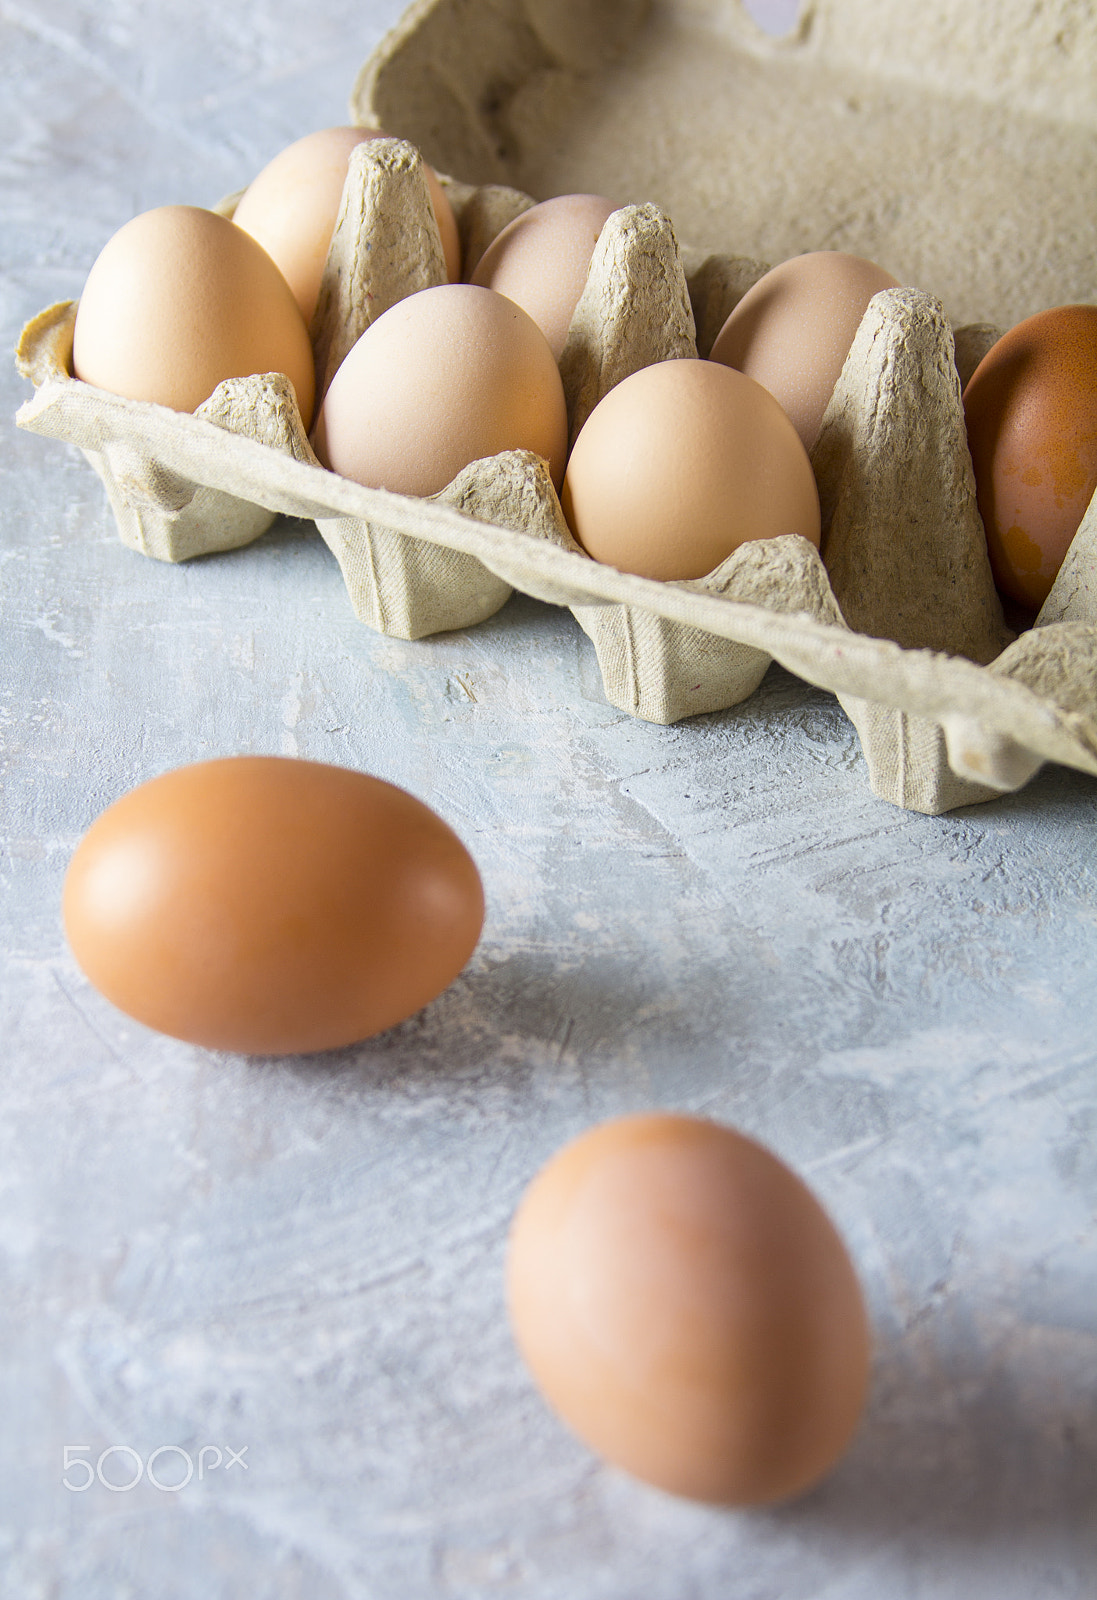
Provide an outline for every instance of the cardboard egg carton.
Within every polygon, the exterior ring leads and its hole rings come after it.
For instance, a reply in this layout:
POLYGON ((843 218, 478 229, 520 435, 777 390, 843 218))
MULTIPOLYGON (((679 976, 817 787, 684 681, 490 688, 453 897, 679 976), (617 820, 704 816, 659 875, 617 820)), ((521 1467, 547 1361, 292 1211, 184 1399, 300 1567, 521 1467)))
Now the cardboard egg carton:
POLYGON ((816 0, 788 40, 767 40, 733 0, 581 5, 572 0, 420 0, 365 65, 351 107, 357 121, 407 137, 367 141, 353 155, 312 330, 320 390, 366 325, 403 296, 444 280, 444 265, 418 150, 443 174, 460 223, 467 274, 495 234, 538 197, 585 189, 622 202, 603 229, 560 362, 573 438, 599 399, 627 374, 655 361, 705 355, 724 319, 771 262, 811 247, 853 249, 921 287, 886 291, 871 301, 832 396, 812 456, 823 509, 823 556, 798 536, 746 544, 704 580, 661 584, 594 563, 573 542, 543 461, 521 450, 475 463, 426 501, 364 488, 320 468, 305 435, 291 385, 278 373, 228 381, 193 416, 99 392, 71 377, 73 304, 49 308, 24 329, 17 360, 37 391, 19 413, 20 425, 78 444, 101 474, 126 543, 168 562, 253 541, 278 513, 313 518, 339 562, 355 612, 372 627, 407 639, 474 625, 500 609, 514 588, 571 610, 594 643, 610 703, 658 723, 729 708, 753 693, 772 659, 836 695, 858 729, 874 792, 901 806, 933 814, 1019 787, 1048 759, 1097 774, 1097 504, 1091 505, 1037 623, 1016 638, 1006 626, 990 574, 964 431, 960 386, 1001 328, 1048 304, 1097 299, 1097 206, 1079 207, 1069 179, 1097 171, 1097 27, 1064 0, 1037 9, 1013 0, 995 8, 911 8, 894 0, 816 0), (968 191, 955 195, 943 173, 912 194, 910 144, 920 152, 973 147, 985 151, 968 191), (996 170, 985 161, 986 139, 1014 125, 996 170), (1017 212, 1036 200, 1041 210, 1022 227, 1017 212))

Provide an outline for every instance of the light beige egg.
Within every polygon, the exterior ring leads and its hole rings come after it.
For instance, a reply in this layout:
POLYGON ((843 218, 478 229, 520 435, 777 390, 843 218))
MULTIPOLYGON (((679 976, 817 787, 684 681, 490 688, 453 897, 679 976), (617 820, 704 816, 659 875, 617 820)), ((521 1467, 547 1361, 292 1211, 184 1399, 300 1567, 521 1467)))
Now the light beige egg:
POLYGON ((740 373, 713 362, 681 358, 646 367, 624 379, 594 409, 573 446, 561 497, 564 512, 574 537, 594 559, 638 575, 667 581, 706 577, 745 541, 798 533, 817 547, 821 536, 818 493, 808 457, 788 417, 766 389, 740 373))
POLYGON ((364 485, 422 497, 443 489, 468 463, 509 450, 526 448, 545 459, 557 487, 563 475, 567 441, 566 407, 559 371, 545 337, 526 313, 506 297, 474 285, 444 285, 412 294, 385 312, 357 341, 329 384, 312 440, 321 463, 364 485))
POLYGON ((305 427, 311 422, 314 397, 314 364, 307 329, 288 285, 266 252, 247 234, 222 217, 197 207, 168 205, 133 218, 109 240, 90 271, 76 314, 73 360, 75 376, 88 383, 134 400, 155 402, 182 412, 195 411, 225 379, 279 371, 292 381, 305 427))
POLYGON ((862 258, 832 250, 796 256, 778 265, 752 286, 725 322, 710 351, 710 359, 728 365, 752 377, 776 397, 790 417, 807 451, 816 442, 824 413, 870 299, 879 291, 900 286, 890 272, 862 258))
MULTIPOLYGON (((282 271, 294 294, 306 323, 310 323, 316 306, 327 254, 338 215, 351 152, 364 141, 386 136, 379 131, 353 127, 339 127, 313 132, 284 149, 256 176, 238 203, 233 220, 261 244, 282 271)), ((425 173, 443 246, 448 279, 456 282, 461 276, 461 255, 457 223, 450 202, 434 170, 425 164, 425 173)))
POLYGON ((556 197, 531 207, 503 229, 482 256, 471 276, 472 283, 497 290, 523 307, 543 331, 558 361, 563 350, 572 318, 586 283, 590 262, 604 223, 616 208, 612 201, 598 195, 578 194, 556 197))

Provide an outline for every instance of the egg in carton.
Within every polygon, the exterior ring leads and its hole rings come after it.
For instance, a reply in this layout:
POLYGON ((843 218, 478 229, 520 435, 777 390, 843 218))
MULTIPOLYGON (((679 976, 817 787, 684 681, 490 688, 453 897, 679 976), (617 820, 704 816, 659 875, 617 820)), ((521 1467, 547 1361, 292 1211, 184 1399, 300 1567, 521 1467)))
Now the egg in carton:
MULTIPOLYGON (((71 377, 73 305, 51 308, 27 326, 17 355, 37 394, 19 413, 20 424, 79 444, 102 475, 126 543, 169 562, 257 539, 277 513, 313 518, 339 562, 356 614, 374 628, 408 639, 476 624, 500 609, 514 588, 570 609, 594 642, 609 702, 656 723, 729 708, 753 693, 772 660, 837 695, 858 730, 875 793, 909 808, 933 814, 1019 787, 1048 759, 1097 773, 1097 594, 1092 579, 1097 510, 1092 504, 1036 625, 1015 640, 1005 625, 990 573, 960 404, 961 381, 998 334, 988 323, 952 329, 938 300, 914 288, 883 291, 870 302, 828 406, 812 456, 823 509, 824 557, 798 536, 746 543, 705 579, 663 584, 593 563, 571 538, 544 462, 524 451, 473 463, 428 501, 364 488, 321 469, 304 432, 290 382, 276 373, 228 381, 192 417, 97 391, 71 377)), ((766 268, 758 259, 680 247, 669 215, 648 203, 620 207, 603 227, 560 362, 572 439, 600 398, 631 372, 657 361, 705 355, 725 317, 766 268)), ((320 393, 363 329, 403 296, 446 280, 440 243, 418 150, 400 139, 373 139, 353 153, 312 330, 320 393)), ((420 121, 418 53, 445 50, 482 76, 491 48, 470 55, 458 7, 447 0, 416 6, 363 71, 353 106, 363 123, 420 121)), ((533 199, 510 184, 446 181, 468 263, 533 199)), ((482 34, 507 55, 508 26, 530 51, 518 5, 493 9, 482 34)), ((570 50, 581 27, 568 5, 539 0, 542 29, 554 19, 570 50)), ((602 10, 635 21, 643 9, 627 3, 602 10)), ((531 71, 519 49, 511 72, 531 71)), ((465 151, 471 169, 484 154, 465 151)))

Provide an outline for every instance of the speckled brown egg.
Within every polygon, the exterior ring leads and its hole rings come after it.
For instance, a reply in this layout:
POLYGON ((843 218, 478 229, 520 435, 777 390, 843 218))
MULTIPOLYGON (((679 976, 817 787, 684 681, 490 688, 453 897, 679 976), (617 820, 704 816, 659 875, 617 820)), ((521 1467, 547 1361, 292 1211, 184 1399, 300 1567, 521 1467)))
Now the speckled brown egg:
POLYGON ((554 197, 530 208, 512 221, 489 246, 471 274, 471 282, 500 292, 524 308, 545 334, 557 360, 561 356, 575 309, 585 286, 591 259, 604 223, 616 208, 613 202, 599 195, 577 194, 554 197))
MULTIPOLYGON (((362 142, 385 136, 382 132, 355 127, 334 127, 309 134, 281 151, 253 180, 238 203, 233 220, 259 242, 277 264, 292 289, 306 323, 310 323, 316 307, 325 262, 338 215, 351 152, 362 142)), ((461 274, 461 255, 457 223, 446 192, 433 169, 423 164, 443 248, 449 281, 457 281, 461 274)))
POLYGON ((292 381, 305 427, 311 422, 314 396, 314 362, 307 329, 288 285, 266 252, 247 234, 216 213, 190 206, 166 206, 138 215, 112 236, 92 267, 78 305, 74 333, 73 372, 81 380, 129 399, 155 402, 182 412, 194 412, 225 379, 279 371, 292 381))
POLYGON ((811 450, 817 438, 825 410, 870 300, 878 291, 899 286, 895 277, 866 259, 836 251, 817 251, 793 257, 770 270, 745 294, 724 324, 711 349, 709 358, 740 370, 762 384, 781 404, 794 424, 806 450, 811 450))
POLYGON ((62 911, 71 948, 90 981, 123 1012, 164 1033, 210 1048, 265 1054, 308 1052, 345 1045, 389 1028, 426 1005, 456 977, 476 946, 484 916, 480 875, 462 843, 442 819, 403 789, 363 773, 311 761, 266 757, 236 757, 189 765, 153 779, 120 798, 93 823, 74 853, 65 881, 62 911))
POLYGON ((826 1214, 805 1185, 769 1150, 729 1128, 693 1117, 646 1113, 609 1122, 580 1136, 550 1160, 527 1189, 511 1228, 507 1273, 510 1314, 519 1349, 549 1404, 593 1450, 636 1476, 678 1495, 728 1505, 757 1505, 796 1495, 813 1485, 834 1465, 850 1441, 865 1400, 869 1362, 869 1332, 861 1291, 846 1249, 826 1214))
POLYGON ((1097 485, 1097 305, 1069 305, 1038 313, 1014 327, 992 347, 970 378, 963 395, 978 502, 995 580, 1002 593, 1033 612, 1044 603, 1097 485))

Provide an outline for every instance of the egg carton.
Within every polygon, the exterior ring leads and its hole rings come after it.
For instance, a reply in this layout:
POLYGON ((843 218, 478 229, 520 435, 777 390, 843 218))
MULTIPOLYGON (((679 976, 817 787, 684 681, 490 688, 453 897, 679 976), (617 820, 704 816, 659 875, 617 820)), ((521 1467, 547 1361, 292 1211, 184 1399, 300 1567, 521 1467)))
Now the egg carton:
MULTIPOLYGON (((831 398, 812 457, 823 510, 823 556, 798 536, 747 543, 704 580, 664 584, 593 563, 573 541, 543 461, 521 450, 473 463, 429 500, 367 489, 322 469, 311 450, 289 381, 278 373, 227 381, 193 416, 107 394, 72 378, 73 303, 48 308, 25 328, 16 359, 37 390, 17 416, 22 426, 78 444, 102 477, 126 543, 170 562, 256 540, 278 513, 313 519, 339 562, 356 615, 374 628, 407 639, 475 625, 500 609, 514 589, 570 609, 593 641, 610 703, 661 724, 731 707, 753 693, 772 660, 835 694, 857 728, 876 795, 931 815, 1020 787, 1048 759, 1097 774, 1097 503, 1091 505, 1041 615, 1017 638, 1006 625, 991 579, 959 399, 962 383, 1003 326, 1045 303, 1097 297, 1070 276, 1093 270, 1097 240, 1061 224, 1055 293, 1025 276, 1026 242, 1020 272, 979 257, 991 320, 956 321, 971 263, 949 277, 956 226, 946 223, 926 277, 946 298, 908 287, 872 299, 831 398)), ((366 141, 353 155, 312 331, 320 390, 363 329, 403 296, 444 280, 444 264, 419 150, 441 171, 460 224, 467 275, 489 241, 540 194, 591 189, 625 201, 604 226, 560 362, 572 438, 599 399, 628 374, 655 361, 705 355, 727 314, 765 270, 766 233, 742 184, 723 224, 740 255, 678 243, 679 208, 706 240, 696 208, 719 220, 724 205, 694 147, 679 143, 670 204, 626 202, 638 146, 658 200, 667 193, 658 151, 642 148, 644 73, 661 86, 663 127, 679 128, 692 97, 672 82, 680 58, 732 63, 744 83, 769 85, 777 128, 788 127, 793 95, 839 120, 877 93, 873 125, 927 90, 901 76, 942 74, 941 42, 912 44, 905 6, 838 0, 808 8, 790 40, 766 41, 734 0, 650 9, 631 0, 585 9, 564 0, 432 0, 414 6, 362 70, 351 107, 358 122, 409 136, 366 141), (849 66, 843 49, 860 28, 870 72, 849 66), (575 109, 578 92, 604 126, 600 143, 575 109), (883 14, 893 23, 891 56, 880 41, 883 14), (640 46, 658 45, 657 69, 640 46), (589 79, 600 66, 602 98, 589 79)), ((1011 51, 1009 90, 1034 128, 1067 153, 1097 147, 1081 66, 1097 61, 1097 28, 1075 18, 1074 54, 1048 44, 1042 55, 1059 71, 1054 90, 1011 51)), ((851 238, 835 233, 848 163, 848 131, 813 213, 799 193, 772 260, 799 249, 838 246, 904 266, 882 250, 867 213, 851 238)), ((975 135, 994 111, 977 17, 951 42, 948 113, 975 135)), ((794 182, 774 150, 765 182, 787 199, 794 182)), ((1014 49, 1023 41, 1031 7, 1009 4, 1014 49)), ((1058 186, 1043 195, 1043 219, 1058 222, 1058 186)), ((979 226, 984 207, 965 197, 965 227, 979 226)), ((880 135, 883 164, 896 153, 880 135)))

